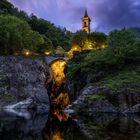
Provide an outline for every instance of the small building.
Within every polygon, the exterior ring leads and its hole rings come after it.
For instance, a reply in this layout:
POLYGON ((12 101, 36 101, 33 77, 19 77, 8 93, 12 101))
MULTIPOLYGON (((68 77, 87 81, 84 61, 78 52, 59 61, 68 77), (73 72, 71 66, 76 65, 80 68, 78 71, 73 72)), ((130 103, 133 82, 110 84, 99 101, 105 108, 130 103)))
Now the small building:
POLYGON ((56 56, 64 56, 66 52, 65 51, 61 46, 58 46, 54 51, 56 56))

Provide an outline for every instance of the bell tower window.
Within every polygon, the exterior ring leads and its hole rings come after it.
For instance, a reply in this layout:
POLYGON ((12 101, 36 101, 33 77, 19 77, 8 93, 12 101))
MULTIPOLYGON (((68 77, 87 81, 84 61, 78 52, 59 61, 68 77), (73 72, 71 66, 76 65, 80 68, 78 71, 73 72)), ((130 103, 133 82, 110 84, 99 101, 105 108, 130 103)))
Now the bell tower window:
POLYGON ((87 25, 86 21, 85 23, 84 21, 84 27, 88 26, 87 25))

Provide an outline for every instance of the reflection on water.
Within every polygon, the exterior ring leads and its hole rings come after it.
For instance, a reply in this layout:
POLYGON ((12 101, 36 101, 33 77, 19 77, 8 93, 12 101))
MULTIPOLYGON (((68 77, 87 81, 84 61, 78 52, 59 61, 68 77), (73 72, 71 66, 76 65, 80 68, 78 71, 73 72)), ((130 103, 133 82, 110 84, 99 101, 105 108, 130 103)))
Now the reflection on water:
POLYGON ((119 116, 116 114, 95 114, 92 118, 86 119, 88 118, 82 118, 80 124, 81 122, 82 127, 81 129, 86 132, 88 132, 88 137, 89 135, 91 139, 96 140, 140 140, 140 116, 136 115, 124 116, 119 116))
POLYGON ((3 112, 0 112, 0 140, 41 140, 42 138, 41 134, 41 130, 45 127, 45 124, 48 119, 48 114, 41 116, 37 116, 34 114, 32 114, 32 118, 27 120, 23 118, 20 118, 12 114, 7 113, 3 112))
POLYGON ((49 115, 37 116, 32 115, 32 119, 28 120, 26 120, 22 118, 18 118, 15 116, 10 116, 9 114, 5 114, 1 113, 0 116, 0 140, 140 140, 140 116, 131 116, 127 117, 123 116, 118 116, 114 114, 96 114, 92 118, 88 118, 80 117, 76 116, 77 120, 78 121, 75 121, 66 114, 63 112, 59 110, 52 110, 49 115))
POLYGON ((18 118, 15 116, 8 116, 11 114, 1 114, 0 119, 0 140, 78 140, 79 138, 82 140, 88 140, 84 134, 83 134, 78 126, 75 121, 72 120, 68 115, 63 112, 58 110, 53 110, 55 111, 51 111, 49 117, 48 116, 48 115, 39 116, 35 116, 31 119, 30 120, 26 120, 22 118, 18 118))
POLYGON ((43 130, 43 140, 79 140, 77 139, 84 140, 89 140, 86 137, 81 131, 79 127, 76 123, 76 122, 71 119, 68 115, 63 112, 59 110, 56 110, 52 111, 48 121, 46 124, 46 126, 43 130))

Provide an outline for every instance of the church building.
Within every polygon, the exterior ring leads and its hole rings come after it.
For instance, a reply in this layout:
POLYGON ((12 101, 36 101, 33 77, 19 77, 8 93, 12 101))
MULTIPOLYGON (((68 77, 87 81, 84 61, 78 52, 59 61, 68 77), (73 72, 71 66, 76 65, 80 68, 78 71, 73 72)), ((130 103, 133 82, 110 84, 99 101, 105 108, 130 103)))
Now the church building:
POLYGON ((82 22, 82 26, 81 30, 84 31, 88 32, 89 34, 90 30, 90 24, 91 20, 89 16, 88 17, 87 8, 85 11, 84 17, 81 18, 82 22))

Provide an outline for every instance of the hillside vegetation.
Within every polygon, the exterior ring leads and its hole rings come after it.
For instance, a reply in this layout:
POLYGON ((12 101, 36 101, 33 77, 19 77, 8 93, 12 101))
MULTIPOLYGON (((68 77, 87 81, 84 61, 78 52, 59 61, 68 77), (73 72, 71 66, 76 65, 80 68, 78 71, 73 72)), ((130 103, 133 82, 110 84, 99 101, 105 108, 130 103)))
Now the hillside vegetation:
POLYGON ((84 86, 85 85, 89 83, 97 83, 103 86, 107 86, 113 89, 119 89, 124 87, 124 84, 126 88, 127 87, 136 86, 140 84, 140 76, 139 78, 140 72, 140 43, 140 39, 136 39, 133 35, 132 33, 125 29, 121 29, 123 30, 115 30, 111 32, 110 33, 108 37, 107 43, 107 47, 105 49, 93 51, 88 53, 76 53, 73 58, 69 61, 67 71, 66 78, 67 76, 68 81, 82 81, 82 86, 84 82, 84 86))
POLYGON ((1 0, 0 3, 0 29, 1 27, 0 34, 0 47, 2 47, 2 50, 0 50, 0 54, 4 55, 5 54, 11 55, 18 52, 13 48, 20 48, 18 51, 21 51, 21 45, 24 49, 30 49, 37 53, 44 54, 46 51, 50 53, 59 46, 60 46, 65 50, 69 50, 70 48, 70 41, 72 37, 73 34, 69 31, 66 30, 66 28, 57 27, 52 23, 46 20, 37 18, 36 16, 32 14, 33 15, 28 16, 24 11, 20 11, 16 8, 10 3, 6 0, 1 0), (32 32, 34 35, 34 41, 31 34, 31 36, 30 36, 29 32, 32 32), (28 33, 23 34, 24 27, 28 33), (12 41, 13 45, 11 45, 11 41, 12 41), (26 45, 23 43, 26 42, 26 45), (28 41, 26 40, 28 37, 28 41), (14 40, 15 43, 13 43, 14 40), (16 33, 17 30, 17 35, 16 33), (20 39, 23 38, 22 40, 20 39), (26 38, 25 40, 23 39, 26 38))

